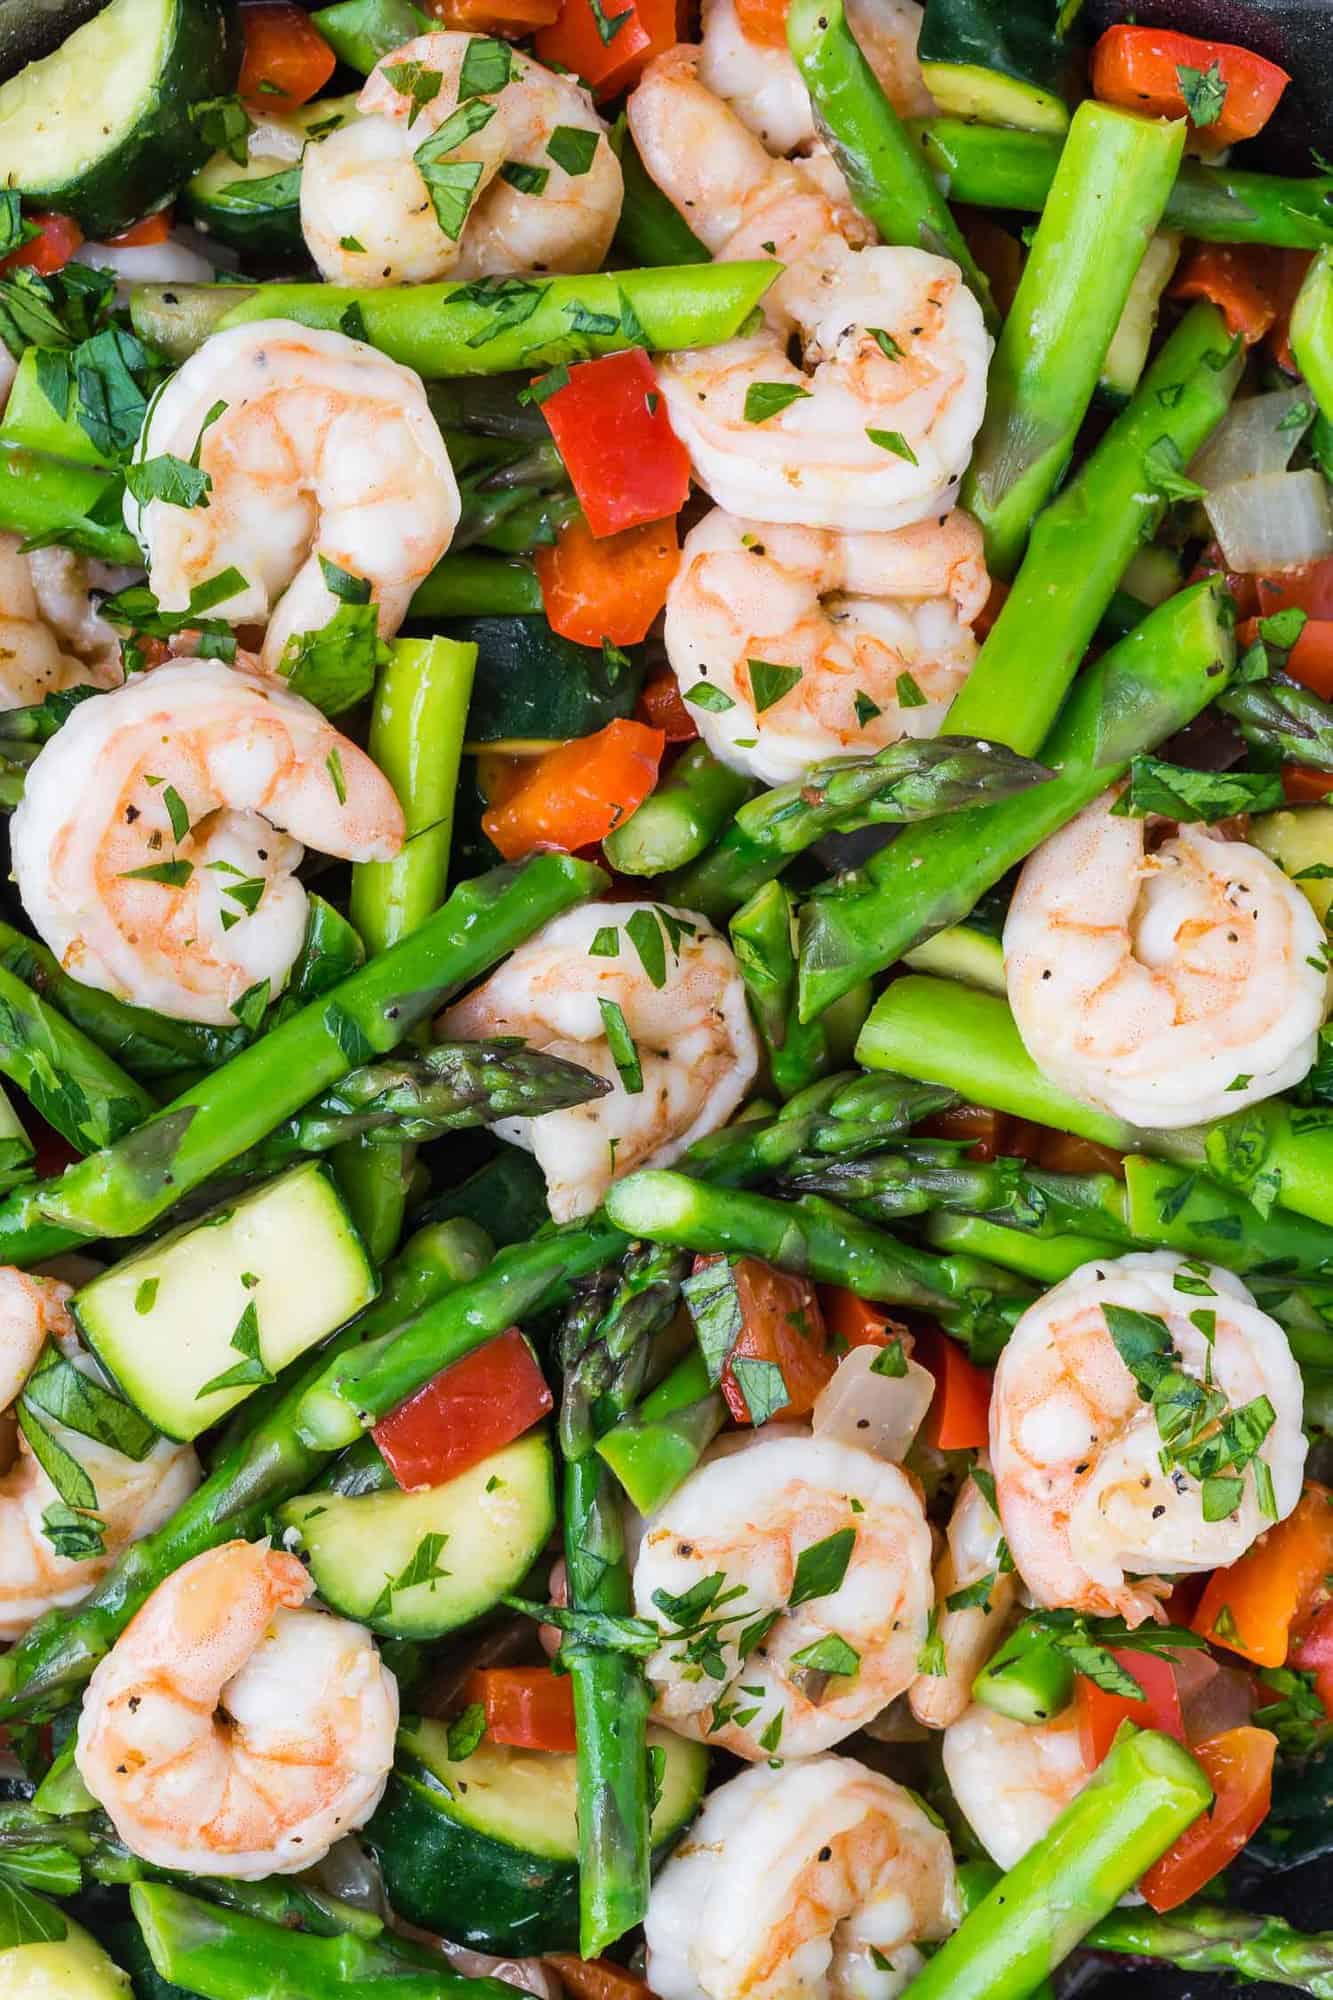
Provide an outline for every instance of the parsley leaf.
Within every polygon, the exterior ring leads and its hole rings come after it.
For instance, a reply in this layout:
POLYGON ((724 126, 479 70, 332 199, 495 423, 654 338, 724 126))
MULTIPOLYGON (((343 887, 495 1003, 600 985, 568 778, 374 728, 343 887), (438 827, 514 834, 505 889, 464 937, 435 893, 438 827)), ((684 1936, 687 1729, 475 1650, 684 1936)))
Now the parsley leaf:
POLYGON ((637 1049, 621 1008, 617 1002, 599 996, 598 1004, 609 1049, 627 1095, 641 1094, 644 1086, 642 1068, 637 1049))
POLYGON ((856 1539, 857 1529, 849 1527, 838 1531, 801 1551, 797 1560, 793 1584, 788 1603, 790 1608, 837 1591, 843 1582, 856 1539))
POLYGON ((743 413, 746 423, 759 424, 779 414, 798 401, 809 398, 812 392, 794 384, 781 382, 757 382, 749 385, 746 391, 743 413))
POLYGON ((803 670, 798 667, 750 658, 747 662, 755 714, 761 714, 774 705, 799 684, 803 677, 803 670))

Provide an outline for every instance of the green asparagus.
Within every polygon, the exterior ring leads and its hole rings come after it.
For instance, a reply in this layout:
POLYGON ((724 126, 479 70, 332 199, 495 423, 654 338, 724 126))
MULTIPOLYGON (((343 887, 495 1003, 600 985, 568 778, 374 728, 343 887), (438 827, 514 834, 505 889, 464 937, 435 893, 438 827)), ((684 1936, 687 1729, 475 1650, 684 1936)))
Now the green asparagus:
POLYGON ((750 780, 718 761, 702 742, 692 743, 669 769, 646 800, 606 836, 602 847, 609 865, 619 873, 634 875, 660 875, 692 863, 720 836, 755 788, 750 780))
POLYGON ((134 1129, 157 1110, 156 1099, 109 1055, 15 973, 0 964, 0 1072, 17 1083, 45 1121, 80 1152, 89 1153, 112 1142, 134 1129))
POLYGON ((529 615, 543 611, 541 589, 531 562, 521 557, 505 557, 469 551, 447 553, 417 589, 409 608, 409 619, 440 619, 504 615, 529 615))
POLYGON ((1293 354, 1326 423, 1333 423, 1333 254, 1327 244, 1318 252, 1305 277, 1291 315, 1290 340, 1293 354))
POLYGON ((728 1415, 721 1393, 711 1386, 703 1354, 695 1347, 639 1405, 619 1418, 596 1443, 597 1453, 612 1470, 636 1510, 647 1516, 660 1507, 697 1463, 728 1415))
POLYGON ((1227 690, 1217 705, 1236 725, 1247 742, 1279 759, 1324 772, 1333 772, 1333 705, 1283 674, 1276 673, 1263 680, 1243 683, 1227 690))

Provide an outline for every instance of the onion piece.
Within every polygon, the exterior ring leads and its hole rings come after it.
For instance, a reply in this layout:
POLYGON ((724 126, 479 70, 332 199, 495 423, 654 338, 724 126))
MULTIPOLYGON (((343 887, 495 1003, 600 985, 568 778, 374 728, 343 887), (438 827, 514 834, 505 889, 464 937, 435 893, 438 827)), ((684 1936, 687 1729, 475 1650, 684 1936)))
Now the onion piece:
POLYGON ((1326 483, 1315 470, 1276 473, 1218 487, 1207 494, 1203 504, 1229 570, 1240 572, 1268 572, 1309 565, 1333 553, 1333 518, 1326 483))
POLYGON ((1217 487, 1285 470, 1314 413, 1309 393, 1302 386, 1249 397, 1232 405, 1204 446, 1195 455, 1188 468, 1188 476, 1210 491, 1217 487))
POLYGON ((934 1378, 919 1364, 908 1359, 905 1374, 892 1376, 871 1372, 882 1349, 862 1345, 849 1351, 817 1398, 811 1415, 814 1435, 872 1452, 897 1464, 905 1457, 934 1393, 934 1378))

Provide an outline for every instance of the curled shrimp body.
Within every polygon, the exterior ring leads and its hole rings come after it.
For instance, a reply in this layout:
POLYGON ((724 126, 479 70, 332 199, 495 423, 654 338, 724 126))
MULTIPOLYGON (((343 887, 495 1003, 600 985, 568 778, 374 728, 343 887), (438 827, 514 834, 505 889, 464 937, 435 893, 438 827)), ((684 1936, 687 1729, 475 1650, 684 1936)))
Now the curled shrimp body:
POLYGON ((234 1020, 233 1004, 261 979, 279 991, 300 949, 306 923, 306 894, 294 873, 305 845, 351 860, 391 859, 403 842, 403 814, 390 784, 365 753, 339 734, 317 709, 263 675, 214 661, 183 661, 164 665, 78 707, 28 768, 23 800, 11 819, 12 864, 25 909, 49 947, 80 980, 170 1016, 224 1025, 234 1020))
POLYGON ((78 685, 112 686, 120 680, 119 643, 113 629, 95 612, 89 592, 95 569, 99 582, 105 573, 68 549, 52 547, 22 553, 18 535, 1 534, 0 539, 0 709, 39 703, 50 692, 78 685))
POLYGON ((595 902, 557 918, 518 948, 496 973, 437 1019, 437 1032, 445 1038, 521 1035, 535 1048, 575 1061, 611 1085, 608 1094, 573 1108, 497 1123, 496 1132, 532 1152, 545 1173, 551 1215, 560 1222, 591 1212, 616 1178, 639 1167, 669 1166, 691 1143, 722 1126, 741 1103, 757 1071, 759 1055, 741 978, 729 945, 703 917, 647 903, 595 902), (618 1009, 635 1047, 642 1087, 631 1090, 609 1044, 602 1002, 618 1009), (662 958, 650 973, 639 946, 662 958))
MULTIPOLYGON (((945 1549, 935 1568, 935 1629, 943 1671, 917 1674, 909 1689, 909 1704, 915 1719, 928 1727, 943 1730, 956 1721, 970 1702, 972 1682, 999 1642, 1017 1595, 1017 1578, 1012 1569, 1003 1570, 1003 1537, 1000 1520, 981 1484, 970 1476, 960 1489, 948 1523, 945 1549), (948 1599, 984 1582, 986 1590, 980 1600, 950 1608, 948 1599)), ((990 1469, 984 1452, 977 1459, 983 1477, 990 1469)))
POLYGON ((956 1877, 948 1837, 904 1787, 850 1759, 826 1755, 743 1772, 711 1792, 701 1814, 655 1880, 645 1922, 648 1982, 664 2000, 893 2000, 925 1962, 916 1944, 944 1938, 957 1926, 959 1911, 956 1877))
MULTIPOLYGON (((772 153, 787 154, 814 141, 816 128, 808 92, 787 47, 758 43, 745 34, 733 0, 704 0, 700 71, 701 82, 729 104, 772 153)), ((847 15, 855 37, 895 110, 904 118, 928 116, 935 106, 922 78, 916 52, 923 11, 917 0, 849 0, 847 15)))
POLYGON ((914 1675, 931 1605, 930 1532, 917 1493, 902 1468, 852 1447, 787 1430, 717 1454, 687 1478, 645 1528, 633 1576, 636 1610, 671 1633, 659 1593, 673 1600, 717 1577, 709 1607, 698 1615, 704 1636, 668 1636, 646 1663, 660 1718, 671 1727, 755 1761, 771 1754, 800 1758, 830 1747, 868 1721, 908 1686, 914 1675), (847 1561, 817 1594, 791 1605, 802 1551, 836 1536, 847 1561), (859 1656, 851 1674, 811 1673, 795 1656, 835 1634, 859 1656))
POLYGON ((1082 1745, 1077 1706, 1044 1723, 1027 1724, 975 1703, 945 1730, 942 1747, 943 1764, 955 1802, 994 1861, 1003 1869, 1012 1868, 1043 1835, 1094 1775, 1082 1745))
POLYGON ((881 534, 849 534, 741 520, 717 508, 689 533, 667 601, 665 637, 670 662, 683 691, 706 685, 727 695, 729 707, 693 709, 700 732, 715 756, 773 785, 796 779, 813 761, 846 753, 870 754, 901 737, 934 735, 977 652, 969 625, 986 602, 989 587, 979 527, 961 511, 881 534), (777 694, 763 679, 763 663, 781 663, 783 691, 777 694))
POLYGON ((476 95, 464 72, 476 38, 460 31, 421 35, 380 60, 357 99, 360 117, 306 152, 301 184, 301 216, 306 245, 328 281, 362 288, 415 283, 452 276, 464 279, 523 271, 582 272, 600 268, 619 218, 623 193, 621 170, 587 92, 573 77, 558 76, 515 49, 508 52, 508 80, 490 79, 484 96, 476 95), (446 156, 473 180, 461 227, 446 231, 413 154, 451 119, 459 137, 446 156), (572 173, 548 148, 556 130, 591 136, 594 145, 584 171, 572 173), (437 76, 432 97, 421 98, 437 76))
POLYGON ((1185 823, 1154 854, 1146 852, 1144 819, 1118 816, 1108 793, 1041 846, 1025 864, 1005 925, 1004 946, 1008 995, 1022 1039, 1043 1073, 1072 1093, 1140 1126, 1177 1127, 1224 1116, 1300 1081, 1313 1061, 1327 1000, 1322 927, 1304 895, 1260 849, 1185 823))
POLYGON ((990 343, 979 308, 953 262, 910 247, 874 247, 856 251, 834 238, 818 258, 786 272, 781 294, 804 353, 801 366, 789 358, 786 338, 776 329, 662 359, 657 370, 674 429, 689 450, 695 478, 722 507, 739 516, 850 533, 884 532, 948 512, 982 416, 990 343), (757 422, 745 413, 751 393, 772 406, 775 392, 794 398, 757 422))
POLYGON ((990 1444, 1001 1522, 1020 1577, 1037 1604, 1140 1622, 1156 1615, 1173 1575, 1223 1567, 1237 1560, 1272 1521, 1288 1515, 1299 1497, 1305 1456, 1301 1379, 1282 1328, 1258 1308, 1240 1279, 1219 1268, 1190 1265, 1185 1289, 1175 1285, 1185 1261, 1169 1252, 1150 1252, 1086 1264, 1034 1303, 1020 1318, 999 1360, 990 1407, 990 1444), (1245 1470, 1239 1501, 1223 1519, 1206 1520, 1201 1480, 1176 1466, 1166 1470, 1157 1413, 1119 1353, 1103 1309, 1122 1307, 1164 1321, 1182 1375, 1213 1387, 1233 1412, 1265 1396, 1274 1416, 1257 1450, 1271 1478, 1273 1512, 1264 1512, 1254 1472, 1245 1470))
MULTIPOLYGON (((62 1498, 20 1434, 15 1458, 0 1477, 0 1640, 17 1640, 44 1611, 74 1603, 91 1589, 125 1545, 158 1527, 188 1496, 199 1480, 199 1465, 193 1449, 160 1439, 142 1460, 135 1460, 44 1415, 43 1428, 89 1477, 96 1494, 96 1519, 105 1549, 95 1556, 70 1558, 56 1552, 42 1518, 62 1498)), ((13 1405, 49 1339, 79 1371, 102 1381, 97 1365, 79 1346, 67 1308, 72 1286, 5 1267, 0 1268, 0 1413, 13 1405)))
POLYGON ((261 661, 273 671, 292 637, 324 628, 341 603, 327 579, 320 559, 369 583, 382 637, 396 632, 416 586, 449 546, 461 504, 447 452, 417 375, 341 332, 308 330, 286 321, 260 321, 213 334, 179 369, 153 404, 136 451, 143 461, 166 453, 197 462, 212 482, 204 504, 188 507, 125 496, 125 519, 146 553, 151 587, 164 611, 185 611, 198 587, 234 568, 242 581, 212 611, 235 625, 268 623, 261 661))
POLYGON ((260 1544, 232 1542, 191 1559, 158 1586, 98 1666, 85 1693, 76 1749, 76 1767, 131 1851, 158 1866, 243 1879, 296 1872, 317 1863, 336 1840, 365 1823, 379 1801, 391 1766, 398 1715, 397 1683, 381 1663, 370 1633, 354 1622, 303 1608, 314 1586, 297 1559, 260 1544))

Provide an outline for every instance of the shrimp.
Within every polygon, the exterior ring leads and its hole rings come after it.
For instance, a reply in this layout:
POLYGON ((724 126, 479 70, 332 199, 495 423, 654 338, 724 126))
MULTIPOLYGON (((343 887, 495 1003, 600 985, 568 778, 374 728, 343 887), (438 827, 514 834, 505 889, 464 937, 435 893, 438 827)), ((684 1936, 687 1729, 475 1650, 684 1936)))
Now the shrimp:
MULTIPOLYGON (((787 47, 760 43, 746 36, 733 0, 704 0, 700 80, 728 104, 773 154, 788 154, 813 142, 816 128, 808 92, 787 47)), ((849 0, 846 13, 858 42, 894 109, 904 118, 929 116, 935 104, 924 83, 916 53, 923 12, 916 0, 849 0)))
POLYGON ((380 60, 356 102, 360 117, 306 152, 301 181, 301 220, 307 247, 327 280, 360 288, 417 283, 451 276, 466 279, 524 271, 584 273, 600 268, 619 219, 624 189, 620 167, 587 91, 572 77, 559 76, 504 44, 503 75, 468 79, 478 40, 467 33, 444 31, 419 36, 380 60), (436 135, 455 178, 464 180, 457 214, 439 215, 415 154, 436 135), (571 133, 575 144, 565 141, 549 151, 555 133, 571 133), (581 155, 585 134, 593 141, 586 167, 581 155))
MULTIPOLYGON (((1005 1621, 1017 1598, 1017 1579, 1012 1568, 1004 1571, 1003 1537, 999 1518, 979 1478, 970 1475, 957 1496, 947 1529, 946 1547, 935 1568, 936 1634, 944 1662, 942 1673, 919 1673, 909 1688, 909 1705, 916 1720, 933 1729, 945 1729, 959 1718, 969 1703, 973 1681, 1000 1640, 1005 1621), (949 1598, 972 1587, 985 1586, 979 1601, 949 1607, 949 1598)), ((983 1452, 976 1463, 989 1488, 989 1460, 983 1452)))
POLYGON ((302 944, 307 895, 294 873, 306 843, 325 853, 359 861, 391 859, 403 843, 403 814, 389 782, 364 752, 338 733, 316 708, 255 671, 243 653, 234 667, 215 661, 170 662, 78 707, 28 768, 23 799, 11 820, 12 864, 24 907, 48 946, 81 981, 173 1017, 227 1026, 240 996, 261 981, 280 991, 302 944))
POLYGON ((196 461, 212 483, 205 502, 193 507, 125 496, 125 519, 146 553, 151 588, 165 611, 187 610, 193 591, 233 570, 239 572, 236 590, 210 608, 235 625, 269 622, 261 654, 265 669, 277 669, 290 639, 324 628, 341 604, 323 566, 328 563, 369 583, 382 637, 397 631, 416 585, 449 547, 461 506, 449 458, 417 375, 340 332, 307 330, 285 321, 260 321, 215 333, 176 371, 152 406, 136 451, 141 461, 167 454, 196 461))
POLYGON ((799 1762, 747 1770, 718 1787, 653 1884, 645 1925, 648 1982, 664 2000, 893 2000, 925 1962, 916 1944, 946 1937, 960 1920, 957 1884, 948 1836, 904 1787, 851 1759, 826 1755, 799 1762))
POLYGON ((94 611, 89 593, 94 568, 100 581, 105 573, 70 551, 53 547, 22 553, 19 536, 0 533, 0 706, 6 709, 40 702, 50 692, 78 685, 111 686, 120 680, 119 644, 113 629, 94 611))
MULTIPOLYGON (((1282 1328, 1259 1309, 1235 1275, 1161 1251, 1087 1263, 1027 1308, 999 1359, 990 1406, 990 1444, 1001 1521, 1019 1575, 1037 1604, 1140 1622, 1157 1615, 1170 1586, 1161 1579, 1235 1563, 1271 1522, 1289 1515, 1299 1497, 1305 1456, 1301 1379, 1282 1328), (1245 1471, 1240 1500, 1223 1519, 1207 1520, 1201 1482, 1164 1452, 1157 1412, 1119 1352, 1104 1310, 1115 1306, 1162 1321, 1175 1351, 1176 1379, 1209 1384, 1223 1400, 1207 1431, 1216 1441, 1217 1419, 1267 1397, 1273 1419, 1257 1450, 1271 1482, 1272 1510, 1265 1512, 1255 1473, 1245 1471)), ((1178 1397, 1171 1406, 1177 1427, 1187 1406, 1178 1397)))
POLYGON ((494 1128, 500 1136, 532 1152, 545 1173, 551 1215, 561 1222, 592 1212, 614 1179, 639 1167, 669 1166, 691 1143, 722 1126, 742 1101, 758 1069, 759 1051, 738 969, 727 942, 700 916, 645 902, 593 902, 557 918, 518 948, 496 974, 436 1019, 436 1032, 443 1038, 521 1035, 535 1048, 575 1061, 613 1086, 607 1096, 539 1118, 502 1120, 494 1128), (632 1090, 609 1045, 602 1002, 619 1009, 637 1055, 642 1087, 632 1090))
POLYGON ((930 1532, 917 1491, 902 1469, 868 1452, 782 1427, 708 1459, 646 1524, 632 1578, 638 1614, 676 1626, 646 1663, 660 1719, 672 1728, 756 1761, 771 1754, 805 1757, 837 1743, 875 1715, 912 1682, 931 1604, 930 1532), (858 1656, 849 1673, 810 1669, 798 1656, 834 1634, 858 1656), (802 1553, 831 1539, 841 1558, 815 1578, 821 1588, 804 1598, 809 1563, 797 1575, 802 1553), (704 1597, 704 1608, 674 1620, 662 1605, 691 1593, 704 1597))
POLYGON ((397 1683, 381 1662, 369 1631, 350 1620, 303 1608, 314 1586, 297 1558, 258 1544, 234 1541, 191 1558, 157 1587, 92 1674, 83 1702, 75 1754, 77 1769, 131 1851, 156 1866, 248 1880, 300 1871, 319 1861, 338 1838, 364 1824, 380 1800, 392 1763, 398 1715, 397 1683))
POLYGON ((726 707, 694 709, 704 741, 720 759, 773 785, 796 779, 818 759, 852 751, 870 754, 903 736, 935 735, 977 652, 969 625, 986 603, 989 588, 980 529, 962 512, 880 534, 849 534, 739 520, 717 508, 690 531, 667 600, 665 637, 669 659, 683 692, 707 685, 730 697, 726 707), (766 662, 781 666, 778 694, 755 678, 766 662))
POLYGON ((945 1730, 942 1746, 943 1764, 955 1802, 993 1860, 1003 1869, 1012 1868, 1045 1833, 1093 1776, 1094 1767, 1085 1759, 1076 1705, 1046 1723, 1026 1724, 975 1703, 945 1730))
POLYGON ((979 307, 953 262, 910 247, 871 247, 857 252, 835 237, 819 257, 786 272, 781 301, 800 337, 804 365, 791 360, 780 328, 661 358, 657 373, 674 429, 690 453, 694 478, 728 512, 767 521, 862 534, 896 529, 949 511, 982 416, 990 343, 979 307), (793 399, 756 421, 752 393, 771 407, 775 391, 793 399))
MULTIPOLYGON (((193 1449, 160 1438, 140 1461, 76 1432, 44 1413, 40 1422, 59 1448, 76 1461, 93 1486, 97 1507, 86 1516, 89 1529, 101 1529, 104 1552, 81 1558, 59 1554, 43 1516, 62 1499, 21 1434, 17 1455, 0 1478, 0 1640, 17 1640, 44 1611, 77 1602, 101 1577, 124 1546, 160 1525, 194 1490, 201 1472, 193 1449)), ((80 1348, 67 1308, 71 1286, 2 1266, 0 1270, 0 1411, 11 1407, 49 1340, 80 1372, 101 1383, 103 1379, 95 1361, 80 1348)))
POLYGON ((1327 1004, 1323 929, 1305 897, 1260 849, 1185 823, 1153 854, 1146 853, 1144 819, 1116 815, 1108 792, 1035 851, 1024 866, 1003 933, 1009 1000, 1024 1044, 1047 1078, 1075 1095, 1135 1124, 1168 1129, 1215 1119, 1284 1090, 1307 1074, 1327 1004))

